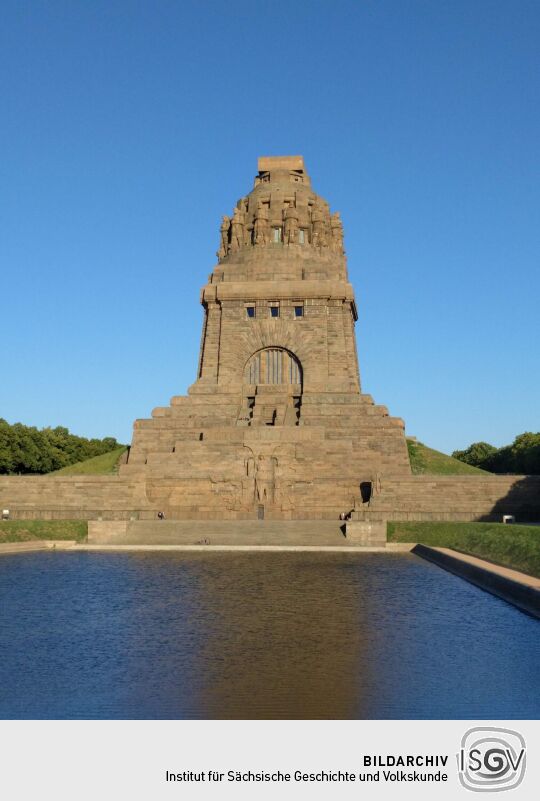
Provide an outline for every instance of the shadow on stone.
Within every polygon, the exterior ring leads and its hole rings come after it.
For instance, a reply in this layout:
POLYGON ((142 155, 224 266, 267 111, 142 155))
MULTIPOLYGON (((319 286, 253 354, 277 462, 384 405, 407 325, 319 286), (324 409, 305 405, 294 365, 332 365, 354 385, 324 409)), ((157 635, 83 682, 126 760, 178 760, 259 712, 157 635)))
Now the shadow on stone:
POLYGON ((516 477, 516 481, 511 487, 505 496, 499 499, 494 505, 490 514, 479 518, 480 521, 501 521, 504 515, 515 515, 517 523, 540 522, 540 476, 525 476, 523 477, 516 477))

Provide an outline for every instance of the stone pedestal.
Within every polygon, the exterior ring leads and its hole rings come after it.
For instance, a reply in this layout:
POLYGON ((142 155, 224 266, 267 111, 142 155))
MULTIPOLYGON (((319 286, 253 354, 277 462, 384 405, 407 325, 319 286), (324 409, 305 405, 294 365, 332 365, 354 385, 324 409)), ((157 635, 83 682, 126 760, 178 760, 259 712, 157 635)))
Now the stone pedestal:
POLYGON ((386 521, 377 521, 379 522, 351 520, 346 522, 346 537, 353 544, 366 547, 385 547, 387 539, 387 526, 386 521))

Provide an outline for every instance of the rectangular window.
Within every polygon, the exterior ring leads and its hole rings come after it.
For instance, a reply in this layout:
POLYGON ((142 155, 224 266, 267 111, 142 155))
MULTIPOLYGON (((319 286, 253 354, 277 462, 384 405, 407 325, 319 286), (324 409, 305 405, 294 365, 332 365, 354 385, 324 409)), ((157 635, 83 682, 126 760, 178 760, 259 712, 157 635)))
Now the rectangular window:
POLYGON ((273 241, 276 242, 280 242, 281 240, 281 228, 274 228, 273 231, 273 241))
POLYGON ((303 317, 304 312, 304 308, 303 305, 295 305, 294 308, 294 314, 296 318, 298 318, 303 317))
POLYGON ((246 312, 247 318, 253 319, 256 315, 256 310, 255 306, 246 306, 246 312))
POLYGON ((298 238, 299 244, 304 244, 305 242, 305 230, 303 229, 299 229, 298 234, 298 238))
POLYGON ((279 317, 279 306, 277 305, 272 305, 270 308, 270 313, 271 317, 275 318, 279 317))

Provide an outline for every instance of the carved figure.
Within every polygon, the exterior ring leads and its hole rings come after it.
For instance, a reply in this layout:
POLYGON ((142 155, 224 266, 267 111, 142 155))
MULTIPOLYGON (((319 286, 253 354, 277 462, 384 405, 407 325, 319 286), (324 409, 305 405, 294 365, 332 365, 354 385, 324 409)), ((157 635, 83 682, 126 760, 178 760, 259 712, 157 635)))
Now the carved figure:
POLYGON ((314 205, 312 211, 312 244, 319 247, 326 246, 326 239, 325 222, 324 211, 322 207, 318 205, 314 205))
POLYGON ((275 475, 275 467, 278 460, 274 457, 259 455, 256 465, 255 486, 255 494, 256 500, 260 503, 273 503, 274 499, 275 475))
POLYGON ((224 504, 226 509, 231 510, 237 510, 241 508, 241 483, 213 479, 211 476, 210 479, 212 483, 212 492, 219 497, 219 503, 224 504))
POLYGON ((281 507, 282 511, 289 511, 295 509, 295 497, 294 490, 295 486, 294 481, 286 480, 282 480, 277 482, 276 483, 276 490, 277 502, 281 507))
POLYGON ((337 212, 331 215, 332 249, 339 253, 343 253, 343 225, 339 214, 341 213, 337 212))
POLYGON ((244 236, 245 214, 240 208, 236 208, 235 207, 231 224, 231 243, 230 248, 232 252, 238 250, 244 245, 244 236))
POLYGON ((372 494, 376 496, 380 495, 382 491, 382 474, 378 471, 373 475, 372 484, 372 494))
POLYGON ((218 253, 218 258, 220 259, 224 258, 227 254, 229 247, 229 242, 230 218, 227 216, 223 216, 222 221, 220 227, 220 245, 218 253))
POLYGON ((243 235, 243 244, 247 245, 251 243, 251 228, 249 231, 246 222, 249 205, 247 198, 242 198, 237 205, 243 215, 244 226, 243 235))
POLYGON ((268 209, 266 205, 261 202, 257 203, 257 209, 255 214, 254 227, 254 245, 266 245, 269 241, 269 230, 268 209))
POLYGON ((284 240, 285 244, 293 244, 297 242, 298 236, 298 212, 295 206, 291 205, 284 209, 283 215, 284 219, 284 240))

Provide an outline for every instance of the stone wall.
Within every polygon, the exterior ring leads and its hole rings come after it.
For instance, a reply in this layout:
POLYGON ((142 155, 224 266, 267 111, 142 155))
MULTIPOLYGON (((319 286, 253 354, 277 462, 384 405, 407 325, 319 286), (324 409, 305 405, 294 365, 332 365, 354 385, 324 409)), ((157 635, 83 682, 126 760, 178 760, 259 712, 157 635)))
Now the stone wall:
POLYGON ((499 475, 441 476, 420 475, 404 479, 382 479, 378 494, 373 495, 369 502, 357 504, 355 515, 358 519, 421 520, 454 520, 501 521, 504 514, 515 515, 518 522, 540 521, 540 476, 499 475))
MULTIPOLYGON (((354 509, 353 518, 359 520, 502 520, 502 514, 514 514, 519 522, 540 521, 540 476, 413 476, 408 479, 391 479, 380 476, 379 492, 363 504, 358 485, 344 470, 333 475, 322 463, 320 473, 308 481, 300 475, 294 482, 278 479, 274 486, 275 498, 281 502, 267 509, 267 519, 337 519, 340 512, 354 509)), ((126 480, 119 476, 39 477, 0 477, 0 508, 9 509, 12 519, 103 519, 108 520, 155 519, 158 511, 165 511, 169 518, 209 520, 230 519, 256 519, 257 511, 252 504, 243 509, 238 502, 241 492, 255 492, 255 478, 249 477, 236 479, 233 474, 214 481, 203 473, 200 478, 176 476, 146 480, 126 480)))
POLYGON ((156 516, 146 497, 144 482, 134 481, 122 479, 118 476, 88 476, 56 476, 0 476, 0 508, 9 510, 11 519, 79 519, 88 520, 101 518, 111 520, 122 520, 141 513, 146 513, 152 517, 156 516))

